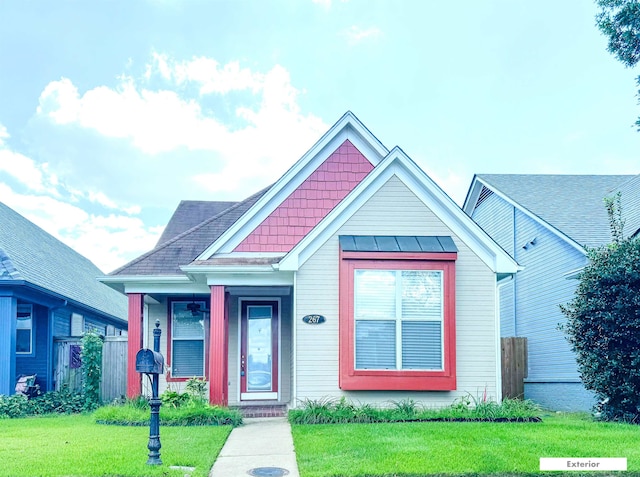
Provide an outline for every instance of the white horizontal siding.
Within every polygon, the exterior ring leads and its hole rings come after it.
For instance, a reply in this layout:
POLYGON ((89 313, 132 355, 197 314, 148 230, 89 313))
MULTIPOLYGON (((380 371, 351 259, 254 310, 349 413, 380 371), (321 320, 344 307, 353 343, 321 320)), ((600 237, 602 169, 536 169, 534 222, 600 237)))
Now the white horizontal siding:
POLYGON ((349 219, 336 235, 330 238, 299 270, 297 278, 297 315, 294 323, 297 328, 297 395, 299 399, 316 399, 345 396, 355 400, 380 403, 409 397, 430 405, 446 405, 464 394, 481 395, 486 390, 489 396, 496 397, 495 276, 482 261, 405 186, 397 177, 393 177, 349 219), (459 250, 456 266, 457 373, 458 390, 450 392, 344 392, 338 388, 338 252, 338 235, 360 235, 451 235, 459 250), (327 319, 326 323, 316 326, 303 324, 300 318, 307 314, 323 314, 327 319))

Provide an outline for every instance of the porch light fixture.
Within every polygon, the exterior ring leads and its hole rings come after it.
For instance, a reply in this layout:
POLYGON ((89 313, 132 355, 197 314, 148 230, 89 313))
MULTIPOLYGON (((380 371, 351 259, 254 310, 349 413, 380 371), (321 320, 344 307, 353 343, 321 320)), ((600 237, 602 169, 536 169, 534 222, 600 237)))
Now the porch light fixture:
POLYGON ((200 313, 207 313, 210 311, 209 310, 201 308, 201 305, 195 301, 195 295, 193 295, 192 298, 192 302, 187 304, 186 308, 191 312, 192 316, 196 316, 200 313))

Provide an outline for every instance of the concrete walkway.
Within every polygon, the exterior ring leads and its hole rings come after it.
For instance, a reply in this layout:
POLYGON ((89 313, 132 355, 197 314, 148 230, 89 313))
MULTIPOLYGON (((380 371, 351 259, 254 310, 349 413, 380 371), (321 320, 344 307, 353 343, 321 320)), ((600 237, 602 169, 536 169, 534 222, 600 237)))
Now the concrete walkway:
POLYGON ((267 477, 282 475, 272 468, 282 468, 288 471, 287 477, 299 477, 290 425, 285 417, 280 418, 246 418, 243 425, 234 429, 229 436, 210 472, 209 477, 246 477, 251 469, 262 468, 271 468, 255 474, 267 477))

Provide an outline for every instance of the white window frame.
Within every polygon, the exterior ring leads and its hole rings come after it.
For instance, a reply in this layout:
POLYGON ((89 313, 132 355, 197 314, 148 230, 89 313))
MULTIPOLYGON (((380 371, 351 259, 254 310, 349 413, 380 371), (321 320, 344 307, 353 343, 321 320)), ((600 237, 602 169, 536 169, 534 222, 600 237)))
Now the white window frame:
MULTIPOLYGON (((176 338, 175 335, 175 305, 185 305, 192 302, 190 301, 172 301, 171 304, 171 378, 191 378, 195 376, 193 374, 183 375, 184 374, 176 375, 174 371, 173 364, 175 358, 174 345, 175 341, 196 341, 201 340, 203 344, 202 371, 201 375, 195 377, 200 378, 204 378, 206 374, 206 333, 205 313, 202 313, 203 325, 202 337, 198 337, 192 336, 176 338)), ((206 309, 206 301, 196 301, 194 302, 200 304, 202 310, 206 309)))
MULTIPOLYGON (((445 362, 444 323, 444 308, 445 304, 444 289, 444 271, 440 270, 418 269, 420 270, 408 269, 386 269, 356 268, 354 271, 354 284, 353 297, 354 309, 353 311, 354 329, 357 321, 395 321, 395 350, 396 354, 395 361, 395 370, 400 371, 443 371, 445 362), (404 321, 411 322, 440 322, 440 368, 402 368, 402 324, 404 321), (402 313, 402 272, 408 271, 435 273, 439 275, 440 288, 440 319, 418 318, 403 318, 402 313), (395 317, 370 317, 365 320, 357 319, 358 299, 358 272, 392 272, 396 274, 395 285, 395 317)), ((376 370, 387 371, 391 368, 358 368, 356 363, 358 350, 356 340, 357 333, 354 332, 353 337, 354 342, 353 347, 354 370, 376 370)))
MULTIPOLYGON (((28 312, 30 317, 30 328, 28 328, 30 333, 29 346, 29 351, 21 351, 20 353, 16 348, 15 352, 18 355, 34 355, 34 328, 35 328, 34 324, 33 304, 17 304, 16 323, 16 347, 17 349, 17 324, 19 320, 18 316, 20 313, 24 313, 28 312)), ((22 329, 28 329, 26 328, 19 328, 22 329)))

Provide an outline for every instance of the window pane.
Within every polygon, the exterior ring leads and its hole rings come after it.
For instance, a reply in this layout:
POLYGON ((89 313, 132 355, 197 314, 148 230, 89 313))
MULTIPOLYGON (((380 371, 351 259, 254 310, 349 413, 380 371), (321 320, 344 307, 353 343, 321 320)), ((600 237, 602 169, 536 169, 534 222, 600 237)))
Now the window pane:
POLYGON ((21 353, 28 354, 32 353, 32 333, 33 327, 32 306, 30 305, 19 304, 17 308, 16 335, 16 353, 21 353))
POLYGON ((18 329, 16 333, 16 353, 31 353, 31 329, 18 329))
POLYGON ((204 322, 201 314, 194 316, 190 314, 179 316, 174 316, 172 332, 172 336, 174 339, 195 338, 204 339, 204 322))
POLYGON ((396 369, 396 330, 395 321, 361 321, 356 321, 356 341, 355 345, 356 365, 356 369, 396 369))
POLYGON ((204 375, 204 342, 201 340, 177 340, 173 342, 172 369, 172 376, 177 377, 191 377, 195 376, 199 377, 204 375))
POLYGON ((408 270, 402 272, 402 318, 429 319, 438 320, 442 320, 442 273, 439 271, 426 271, 408 270))
POLYGON ((442 329, 441 322, 437 321, 402 321, 402 369, 431 369, 438 370, 442 369, 442 329))
POLYGON ((396 271, 374 270, 355 270, 355 315, 356 319, 395 319, 396 315, 396 271))

